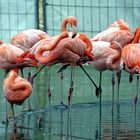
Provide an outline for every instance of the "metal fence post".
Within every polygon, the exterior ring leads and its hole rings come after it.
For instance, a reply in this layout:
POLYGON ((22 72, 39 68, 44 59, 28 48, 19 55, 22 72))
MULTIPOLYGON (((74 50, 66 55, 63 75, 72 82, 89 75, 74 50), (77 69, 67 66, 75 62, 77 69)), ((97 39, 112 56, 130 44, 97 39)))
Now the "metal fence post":
POLYGON ((36 0, 36 28, 39 29, 39 22, 40 24, 39 19, 39 0, 36 0))
POLYGON ((42 4, 43 12, 43 31, 47 32, 46 17, 46 0, 42 0, 42 4))

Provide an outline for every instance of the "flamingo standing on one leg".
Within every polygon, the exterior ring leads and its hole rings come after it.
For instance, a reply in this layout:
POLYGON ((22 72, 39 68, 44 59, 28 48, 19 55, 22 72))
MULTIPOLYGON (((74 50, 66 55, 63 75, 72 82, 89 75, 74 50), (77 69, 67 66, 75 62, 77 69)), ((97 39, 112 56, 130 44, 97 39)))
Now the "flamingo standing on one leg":
MULTIPOLYGON (((47 41, 49 41, 46 39, 41 41, 34 45, 30 50, 19 57, 18 60, 20 62, 26 61, 26 59, 33 59, 42 64, 49 66, 53 65, 57 63, 67 63, 71 65, 72 66, 79 64, 82 59, 83 61, 83 57, 88 57, 88 60, 92 60, 92 56, 93 57, 91 53, 92 47, 92 45, 90 41, 85 34, 81 34, 77 37, 73 39, 68 37, 68 33, 66 32, 62 32, 64 33, 61 33, 59 37, 58 37, 49 45, 47 41)), ((70 97, 68 98, 71 98, 71 94, 70 97)), ((96 87, 97 89, 97 86, 96 87)), ((70 99, 69 100, 70 102, 70 99)))
POLYGON ((10 103, 12 110, 13 114, 14 126, 16 126, 15 119, 14 111, 13 106, 15 104, 19 105, 23 103, 25 100, 25 99, 29 97, 32 92, 32 87, 30 83, 26 80, 22 78, 19 76, 18 75, 18 69, 15 69, 11 70, 9 75, 8 78, 7 77, 4 81, 4 93, 6 100, 10 103))
MULTIPOLYGON (((34 44, 41 40, 47 38, 45 39, 49 38, 50 41, 57 37, 58 36, 52 37, 48 36, 46 33, 40 30, 34 29, 28 29, 30 30, 26 30, 19 33, 15 36, 12 39, 11 43, 18 47, 23 49, 25 51, 29 50, 34 44)), ((73 31, 68 34, 73 38, 75 37, 77 33, 76 32, 75 27, 77 26, 77 22, 76 18, 72 16, 69 16, 65 18, 62 23, 62 32, 68 32, 67 29, 67 25, 71 25, 70 26, 72 30, 73 31)), ((39 73, 43 68, 42 66, 37 73, 39 73)), ((35 74, 31 79, 32 79, 38 74, 35 74)), ((50 90, 49 88, 48 90, 50 90)))
MULTIPOLYGON (((96 41, 92 42, 93 47, 92 52, 94 56, 94 60, 89 62, 90 65, 95 69, 100 71, 100 77, 99 86, 100 92, 101 90, 101 83, 102 75, 102 71, 107 70, 114 70, 112 71, 119 69, 120 62, 121 58, 121 46, 116 42, 115 41, 111 43, 102 41, 96 41)), ((100 114, 101 116, 101 91, 100 94, 96 96, 100 96, 100 114)), ((113 110, 113 107, 112 108, 113 110)))
MULTIPOLYGON (((94 45, 94 42, 103 41, 107 41, 105 42, 112 43, 110 42, 114 41, 118 42, 121 46, 122 47, 126 46, 125 45, 130 43, 133 38, 133 34, 131 33, 129 25, 121 19, 118 19, 105 30, 93 37, 91 40, 93 43, 94 45)), ((119 100, 119 87, 120 83, 121 71, 120 69, 116 70, 115 71, 117 79, 117 97, 119 100)), ((114 72, 113 70, 112 83, 112 100, 114 100, 114 87, 115 83, 114 72)), ((100 70, 100 74, 99 87, 101 88, 101 81, 102 73, 100 70)), ((99 90, 102 91, 101 89, 99 90)), ((100 102, 101 104, 101 101, 100 102)), ((114 101, 113 102, 114 104, 114 101)))
POLYGON ((140 44, 138 44, 140 36, 140 28, 136 28, 134 35, 134 38, 131 44, 126 45, 122 50, 122 60, 125 66, 125 70, 129 73, 132 74, 138 74, 137 79, 137 90, 136 95, 134 99, 135 106, 135 110, 136 110, 136 106, 138 95, 138 85, 139 81, 140 67, 140 44))

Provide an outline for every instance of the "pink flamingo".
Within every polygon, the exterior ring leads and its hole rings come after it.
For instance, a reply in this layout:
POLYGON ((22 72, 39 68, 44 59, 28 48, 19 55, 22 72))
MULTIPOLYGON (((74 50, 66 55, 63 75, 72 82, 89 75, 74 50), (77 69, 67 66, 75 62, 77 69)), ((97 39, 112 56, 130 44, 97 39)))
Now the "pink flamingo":
POLYGON ((21 49, 14 46, 15 45, 3 43, 1 41, 0 48, 0 68, 3 69, 9 70, 15 68, 19 68, 33 66, 38 66, 37 62, 36 62, 32 60, 23 61, 25 62, 23 63, 17 63, 17 57, 19 57, 22 53, 23 55, 23 50, 21 50, 21 49))
MULTIPOLYGON (((93 59, 92 52, 91 54, 92 46, 92 45, 90 41, 86 35, 85 34, 81 34, 77 37, 73 39, 68 37, 68 33, 67 32, 63 32, 53 41, 49 42, 49 40, 47 39, 42 40, 34 45, 30 50, 21 55, 18 59, 19 62, 23 62, 29 59, 33 59, 40 63, 41 64, 45 64, 43 65, 49 66, 53 65, 57 63, 63 63, 67 64, 67 63, 73 66, 81 64, 81 60, 83 60, 83 58, 87 57, 89 61, 90 60, 93 59)), ((70 95, 69 100, 70 102, 71 96, 71 95, 70 95)))
MULTIPOLYGON (((128 73, 133 74, 137 74, 139 75, 140 73, 140 44, 138 44, 140 36, 140 28, 136 28, 134 35, 134 38, 131 44, 126 45, 122 50, 122 60, 124 64, 124 68, 128 73)), ((135 109, 136 111, 136 106, 138 95, 138 89, 139 77, 138 75, 137 77, 137 90, 136 95, 134 99, 135 105, 135 109)))
POLYGON ((12 70, 11 70, 9 75, 4 81, 4 94, 6 99, 10 104, 12 109, 13 115, 14 125, 15 127, 15 118, 13 106, 15 104, 19 105, 23 103, 25 100, 25 99, 29 97, 32 92, 32 87, 30 83, 26 80, 22 78, 19 76, 18 75, 18 69, 14 69, 12 70))
POLYGON ((46 33, 40 30, 36 29, 27 29, 29 30, 25 30, 21 32, 20 32, 11 39, 11 44, 15 45, 16 47, 20 48, 24 51, 26 51, 30 49, 33 45, 39 41, 48 37, 50 36, 46 34, 48 33, 46 33))
MULTIPOLYGON (((121 46, 122 47, 123 47, 127 44, 128 44, 132 41, 133 37, 133 35, 128 24, 122 19, 118 19, 105 30, 93 37, 91 40, 93 44, 93 47, 96 43, 93 42, 104 41, 109 43, 106 43, 106 45, 111 42, 114 41, 118 42, 121 46)), ((117 99, 119 99, 119 90, 121 71, 122 70, 119 69, 115 70, 115 71, 117 78, 117 99)), ((112 98, 114 101, 114 86, 115 82, 114 77, 114 72, 113 70, 112 85, 113 94, 112 98)), ((100 78, 99 87, 101 87, 101 78, 102 73, 100 70, 100 78)), ((103 45, 104 43, 102 42, 101 44, 103 45)), ((108 46, 110 46, 109 44, 108 46)))
MULTIPOLYGON (((100 98, 100 115, 101 113, 101 91, 102 93, 101 87, 102 71, 106 70, 110 70, 115 71, 113 70, 118 70, 119 68, 121 57, 121 46, 115 41, 111 43, 103 41, 93 41, 92 43, 93 47, 92 52, 94 56, 94 60, 92 61, 87 62, 95 69, 99 71, 100 71, 100 77, 99 84, 100 94, 98 95, 97 93, 97 97, 99 96, 100 98)), ((114 92, 113 90, 113 94, 114 96, 114 92)), ((114 103, 114 100, 113 101, 114 103)))
MULTIPOLYGON (((39 41, 46 38, 47 39, 48 37, 49 41, 47 42, 50 42, 50 40, 53 40, 58 37, 57 36, 53 37, 48 36, 46 33, 40 30, 34 29, 28 29, 30 30, 26 30, 21 32, 12 38, 12 39, 11 43, 21 48, 25 51, 29 50, 33 45, 39 41)), ((72 16, 69 16, 65 18, 62 23, 62 32, 68 32, 67 29, 67 25, 71 25, 70 26, 72 30, 73 31, 69 33, 69 37, 70 35, 73 39, 75 37, 77 33, 76 34, 76 30, 75 27, 77 26, 77 22, 76 18, 72 16)), ((38 73, 42 70, 44 66, 40 68, 36 74, 34 74, 33 78, 31 78, 32 79, 34 79, 38 73)), ((63 81, 63 74, 61 71, 61 81, 63 81)), ((50 95, 52 94, 48 93, 49 96, 52 96, 50 95)), ((51 76, 49 75, 48 75, 49 77, 51 76)), ((50 91, 50 89, 47 90, 50 91)), ((30 75, 30 73, 28 74, 30 75)), ((29 76, 29 80, 30 78, 29 76)), ((63 96, 62 94, 61 96, 63 96)), ((62 100, 61 102, 63 102, 62 100)))
MULTIPOLYGON (((0 65, 1 63, 0 68, 1 69, 8 71, 15 68, 22 68, 27 67, 38 66, 38 63, 32 60, 28 60, 22 63, 17 63, 17 57, 19 57, 23 52, 23 50, 19 49, 21 48, 18 48, 11 44, 7 44, 2 42, 1 40, 0 43, 0 65)), ((7 101, 6 104, 6 122, 8 122, 7 111, 7 101)))

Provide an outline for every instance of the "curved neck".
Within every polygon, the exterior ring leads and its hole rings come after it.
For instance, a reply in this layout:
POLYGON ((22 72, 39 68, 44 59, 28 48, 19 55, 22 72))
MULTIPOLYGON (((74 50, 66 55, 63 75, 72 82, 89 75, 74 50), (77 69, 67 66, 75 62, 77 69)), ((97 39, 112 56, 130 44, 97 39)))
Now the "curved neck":
POLYGON ((37 59, 40 63, 44 64, 48 63, 49 60, 46 58, 50 56, 43 57, 43 53, 46 51, 52 51, 57 45, 60 41, 60 40, 65 38, 68 37, 68 33, 66 32, 61 33, 55 40, 54 40, 52 44, 47 46, 48 47, 44 46, 43 46, 39 49, 38 50, 35 55, 36 61, 37 59))
POLYGON ((77 21, 75 17, 70 16, 66 18, 65 18, 62 23, 62 32, 68 32, 67 28, 67 24, 69 24, 72 30, 72 38, 74 38, 75 37, 77 33, 75 27, 77 25, 77 21))
POLYGON ((115 70, 118 69, 119 63, 121 58, 122 50, 121 46, 117 43, 118 44, 114 43, 116 44, 113 43, 110 47, 110 48, 115 49, 119 52, 115 55, 111 57, 110 56, 107 62, 107 68, 111 70, 115 70))
POLYGON ((87 47, 86 50, 91 52, 92 50, 92 44, 89 38, 84 34, 80 34, 79 37, 85 44, 86 42, 87 47))
POLYGON ((68 20, 67 19, 63 21, 62 24, 62 32, 68 32, 66 26, 67 28, 68 20))
POLYGON ((119 26, 121 30, 126 30, 130 31, 130 30, 126 25, 120 24, 119 26))
POLYGON ((18 69, 13 69, 12 71, 11 69, 9 76, 9 80, 12 86, 13 83, 14 84, 15 79, 18 77, 18 69))
POLYGON ((132 43, 138 43, 139 42, 140 34, 140 28, 136 28, 135 32, 134 33, 134 37, 132 43))

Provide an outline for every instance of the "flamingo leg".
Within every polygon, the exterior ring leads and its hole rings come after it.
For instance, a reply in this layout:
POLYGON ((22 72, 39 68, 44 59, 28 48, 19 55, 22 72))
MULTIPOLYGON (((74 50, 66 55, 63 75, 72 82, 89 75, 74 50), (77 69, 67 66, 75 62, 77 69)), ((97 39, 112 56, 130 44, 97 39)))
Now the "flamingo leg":
POLYGON ((14 106, 15 105, 11 104, 11 108, 12 110, 13 116, 14 128, 16 128, 16 123, 14 110, 14 106))
MULTIPOLYGON (((6 110, 6 114, 4 115, 6 115, 6 119, 5 122, 8 123, 9 122, 8 117, 8 108, 7 110, 8 107, 6 97, 5 100, 5 104, 6 102, 5 106, 6 110)), ((4 70, 4 77, 5 79, 7 75, 7 71, 5 70, 4 70)))
POLYGON ((71 72, 70 85, 68 97, 68 104, 69 108, 71 104, 71 99, 73 91, 74 79, 75 68, 73 67, 71 67, 71 72))
POLYGON ((50 67, 48 67, 48 92, 49 104, 50 108, 51 106, 51 96, 50 83, 50 67))
POLYGON ((112 87, 112 114, 114 111, 114 91, 115 79, 115 74, 113 70, 112 77, 112 81, 111 79, 112 87))
POLYGON ((129 74, 129 82, 131 83, 133 80, 133 75, 131 74, 129 74))
MULTIPOLYGON (((39 116, 38 121, 39 129, 42 125, 42 116, 40 107, 38 99, 37 93, 35 93, 35 97, 36 101, 39 111, 39 116)), ((30 69, 29 68, 28 76, 28 80, 31 84, 33 87, 33 79, 37 76, 34 76, 35 74, 32 76, 31 75, 30 69)), ((31 110, 30 101, 30 96, 28 99, 28 110, 31 110)), ((37 75, 41 70, 45 67, 41 67, 42 69, 40 69, 40 71, 38 71, 37 75)))
MULTIPOLYGON (((64 74, 63 76, 63 71, 60 72, 61 85, 61 105, 65 104, 63 102, 63 80, 64 74)), ((62 64, 62 62, 60 65, 61 68, 62 64)))
POLYGON ((95 87, 96 88, 95 92, 97 97, 99 96, 100 92, 103 92, 99 90, 101 90, 101 88, 99 89, 98 87, 90 76, 87 72, 82 65, 79 65, 80 67, 84 72, 92 83, 95 87))
MULTIPOLYGON (((29 96, 28 101, 28 111, 31 111, 30 98, 29 96)), ((29 67, 28 76, 28 80, 30 83, 31 71, 29 67)), ((32 84, 31 83, 31 85, 32 85, 32 84)))
POLYGON ((102 116, 102 106, 101 102, 102 100, 101 96, 102 92, 101 84, 102 78, 102 71, 100 71, 100 75, 99 84, 99 98, 100 110, 100 116, 102 116))
POLYGON ((7 104, 7 100, 5 100, 6 102, 6 123, 8 123, 9 122, 8 117, 7 104))
POLYGON ((44 65, 41 67, 40 68, 35 74, 30 77, 30 81, 33 86, 33 81, 34 79, 41 71, 46 65, 44 65))
POLYGON ((117 82, 117 100, 119 100, 119 94, 120 84, 121 74, 121 70, 120 70, 116 72, 117 82))
MULTIPOLYGON (((64 85, 63 81, 64 75, 63 70, 60 70, 60 74, 61 84, 61 105, 66 108, 69 107, 63 103, 63 91, 64 85)), ((65 65, 61 63, 60 63, 60 69, 65 65)))
POLYGON ((137 76, 136 91, 136 94, 134 98, 135 108, 135 116, 136 114, 136 107, 138 96, 138 92, 139 80, 139 76, 137 76))

